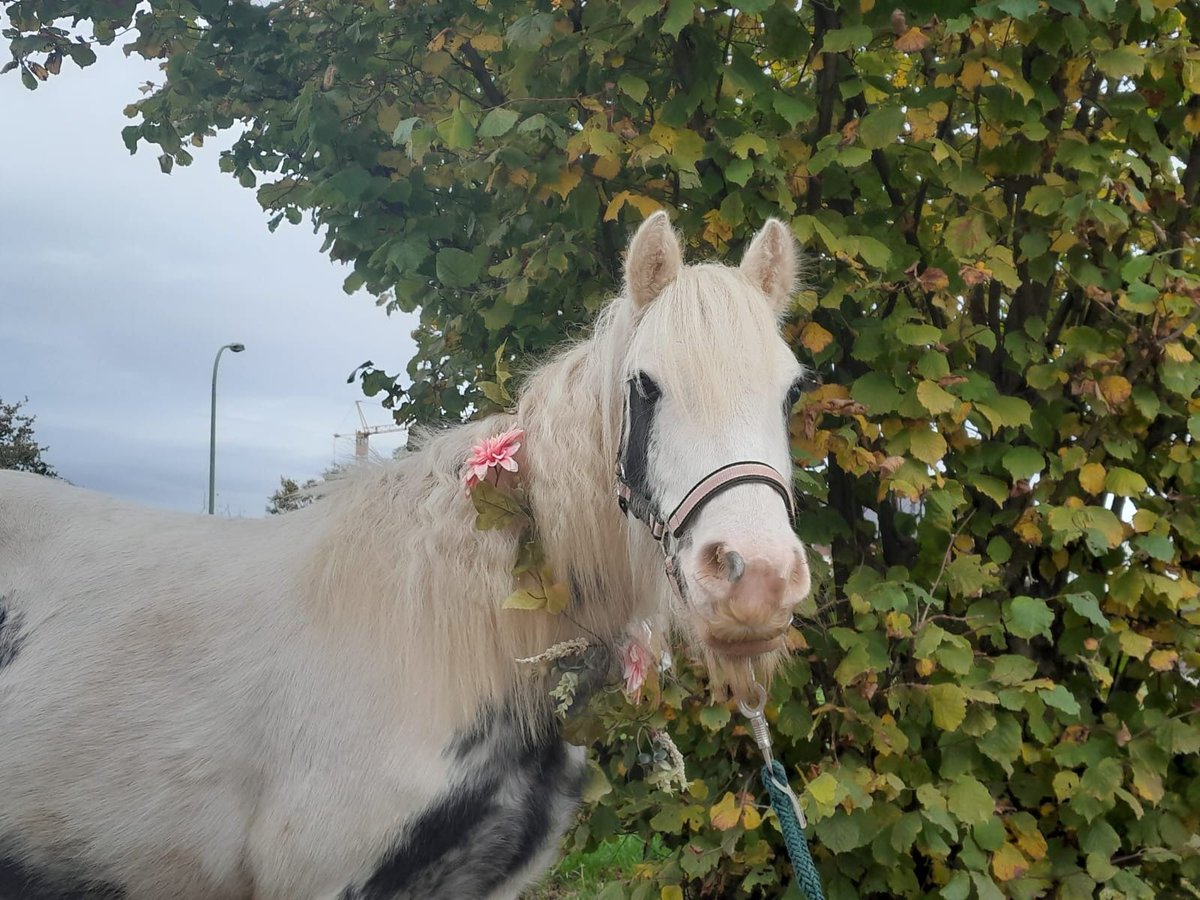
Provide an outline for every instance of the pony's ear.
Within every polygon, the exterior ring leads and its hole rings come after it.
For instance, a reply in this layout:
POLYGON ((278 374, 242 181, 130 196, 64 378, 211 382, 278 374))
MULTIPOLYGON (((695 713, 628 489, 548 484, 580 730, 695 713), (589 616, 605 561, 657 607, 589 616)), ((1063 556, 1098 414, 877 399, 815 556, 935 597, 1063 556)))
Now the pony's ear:
POLYGON ((661 210, 654 213, 642 223, 631 241, 626 260, 626 287, 628 295, 638 309, 644 308, 677 276, 682 266, 682 252, 678 238, 671 226, 667 213, 661 210))
POLYGON ((741 270, 751 283, 770 298, 777 311, 781 311, 795 289, 797 274, 797 257, 795 240, 787 226, 777 219, 770 218, 752 241, 741 263, 741 270))

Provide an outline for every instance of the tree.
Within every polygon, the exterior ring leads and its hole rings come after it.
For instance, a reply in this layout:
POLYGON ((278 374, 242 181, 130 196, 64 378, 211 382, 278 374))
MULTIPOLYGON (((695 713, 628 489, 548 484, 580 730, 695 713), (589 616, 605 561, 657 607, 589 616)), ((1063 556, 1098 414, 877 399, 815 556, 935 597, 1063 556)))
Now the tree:
POLYGON ((13 403, 7 403, 0 399, 0 468, 31 472, 52 477, 58 477, 53 468, 42 459, 42 453, 49 449, 37 443, 33 428, 36 417, 20 412, 27 402, 27 398, 13 403))
POLYGON ((319 485, 319 481, 315 479, 308 479, 302 485, 287 477, 281 475, 280 486, 269 498, 266 510, 269 515, 277 515, 297 510, 311 504, 317 498, 311 491, 319 485))
POLYGON ((301 484, 294 480, 285 476, 280 476, 280 487, 269 498, 266 510, 269 515, 277 515, 297 510, 310 505, 322 496, 318 489, 323 483, 345 472, 345 466, 335 464, 326 468, 318 478, 309 478, 301 484))
MULTIPOLYGON (((385 393, 401 419, 453 418, 496 397, 512 356, 541 351, 587 320, 617 282, 624 231, 654 208, 667 207, 698 254, 735 254, 767 215, 785 215, 813 253, 813 289, 802 291, 785 327, 797 353, 825 378, 795 409, 792 430, 805 540, 833 547, 827 586, 793 638, 799 655, 773 698, 779 752, 802 790, 830 896, 1167 896, 1200 879, 1194 834, 1200 831, 1200 586, 1200 404, 1200 287, 1195 235, 1200 204, 1200 4, 1150 0, 915 1, 897 10, 867 0, 718 2, 622 0, 415 3, 154 1, 149 4, 26 0, 8 5, 16 61, 29 85, 91 52, 68 33, 43 28, 53 16, 91 18, 101 41, 132 25, 134 51, 166 60, 167 82, 131 107, 128 145, 157 144, 164 169, 190 161, 189 147, 212 130, 247 125, 220 165, 257 193, 275 223, 311 220, 334 258, 355 264, 346 288, 395 289, 394 306, 422 311, 411 389, 371 366, 360 372, 367 393, 385 393)), ((729 739, 730 709, 705 705, 703 685, 685 670, 642 721, 671 728, 691 767, 692 790, 671 799, 641 780, 636 746, 607 748, 599 759, 612 787, 571 841, 592 848, 619 830, 636 831, 660 846, 625 890, 632 896, 720 897, 738 889, 776 895, 783 871, 778 835, 741 794, 755 773, 752 747, 729 739)))

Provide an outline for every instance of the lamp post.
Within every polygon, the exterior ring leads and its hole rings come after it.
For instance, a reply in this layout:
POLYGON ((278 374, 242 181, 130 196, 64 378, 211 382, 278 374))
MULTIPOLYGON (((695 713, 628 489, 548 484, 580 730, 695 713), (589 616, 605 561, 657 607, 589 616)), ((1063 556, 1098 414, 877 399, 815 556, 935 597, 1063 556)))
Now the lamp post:
POLYGON ((213 368, 210 426, 210 456, 208 502, 208 515, 214 514, 215 494, 215 459, 217 378, 218 368, 222 353, 227 349, 234 353, 241 353, 246 347, 240 343, 230 343, 219 348, 216 355, 213 368))

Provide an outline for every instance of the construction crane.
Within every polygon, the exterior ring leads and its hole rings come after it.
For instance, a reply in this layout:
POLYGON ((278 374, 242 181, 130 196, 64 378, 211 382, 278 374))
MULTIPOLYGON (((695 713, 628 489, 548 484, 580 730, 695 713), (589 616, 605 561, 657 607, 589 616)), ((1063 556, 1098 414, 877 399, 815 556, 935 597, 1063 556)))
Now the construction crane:
MULTIPOLYGON (((371 435, 405 431, 405 426, 396 424, 384 425, 369 425, 364 414, 361 401, 355 401, 361 427, 354 432, 355 446, 355 462, 364 461, 369 455, 369 439, 371 435)), ((350 434, 341 434, 335 433, 334 438, 350 437, 350 434)))

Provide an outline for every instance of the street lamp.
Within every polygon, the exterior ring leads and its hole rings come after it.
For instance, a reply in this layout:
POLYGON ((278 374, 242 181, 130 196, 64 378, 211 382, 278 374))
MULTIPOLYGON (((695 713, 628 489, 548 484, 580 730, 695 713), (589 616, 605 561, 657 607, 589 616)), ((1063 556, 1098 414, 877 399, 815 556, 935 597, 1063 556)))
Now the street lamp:
POLYGON ((246 347, 241 343, 231 343, 221 346, 217 352, 213 366, 211 412, 210 423, 210 456, 208 502, 208 514, 214 514, 215 494, 215 462, 217 375, 221 354, 227 349, 234 353, 241 353, 246 347))

